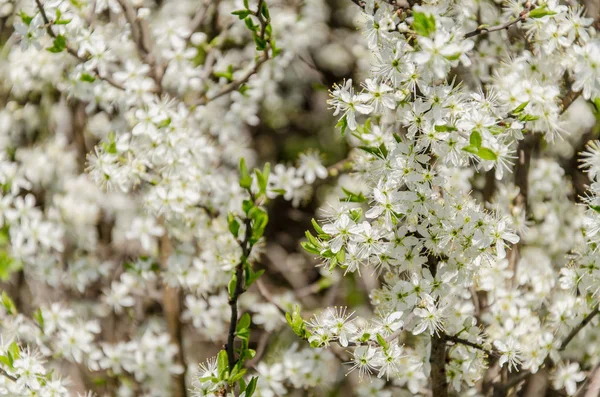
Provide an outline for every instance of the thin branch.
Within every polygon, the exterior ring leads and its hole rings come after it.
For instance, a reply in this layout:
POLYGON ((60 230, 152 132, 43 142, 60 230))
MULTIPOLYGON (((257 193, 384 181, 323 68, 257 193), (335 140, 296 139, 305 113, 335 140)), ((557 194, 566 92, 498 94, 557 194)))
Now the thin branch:
MULTIPOLYGON (((234 91, 244 84, 249 81, 249 79, 259 71, 262 65, 273 57, 269 54, 269 50, 272 46, 268 44, 263 51, 262 56, 258 59, 253 67, 240 78, 224 86, 216 93, 209 97, 203 97, 191 103, 191 105, 202 106, 218 98, 228 94, 234 91)), ((262 13, 262 8, 265 0, 259 0, 256 11, 252 12, 252 13, 258 20, 261 27, 258 35, 261 39, 266 41, 267 27, 270 23, 270 18, 265 18, 262 13)))
POLYGON ((159 91, 161 90, 161 85, 164 69, 157 61, 150 48, 151 46, 151 40, 148 26, 146 21, 137 18, 136 11, 132 5, 126 0, 117 0, 124 12, 125 18, 131 27, 132 37, 141 58, 151 69, 151 74, 156 84, 159 91))
MULTIPOLYGON (((46 27, 46 31, 52 38, 56 39, 57 37, 56 33, 52 29, 52 21, 50 21, 40 0, 35 0, 37 7, 39 10, 43 20, 46 27)), ((97 66, 90 70, 100 79, 105 81, 114 87, 125 91, 125 87, 117 82, 109 76, 102 76, 99 71, 97 66)), ((77 50, 68 43, 66 43, 66 51, 81 62, 84 63, 88 61, 88 58, 79 55, 77 50)))
POLYGON ((563 341, 560 346, 559 351, 565 350, 567 346, 576 335, 596 316, 600 311, 599 307, 597 304, 596 307, 571 331, 563 341))
POLYGON ((0 375, 1 375, 14 382, 15 382, 19 379, 7 373, 4 369, 0 368, 0 375))
POLYGON ((201 26, 208 12, 210 5, 210 0, 205 0, 201 5, 190 23, 190 28, 189 26, 190 31, 189 35, 186 39, 186 41, 190 40, 192 36, 201 26))
POLYGON ((596 364, 596 366, 591 370, 586 378, 577 391, 574 396, 575 397, 583 396, 587 388, 588 391, 585 396, 587 397, 588 393, 591 396, 597 396, 600 390, 594 390, 593 386, 594 381, 596 381, 598 373, 598 369, 600 368, 600 364, 596 364), (588 384, 590 386, 588 389, 588 384))
POLYGON ((562 100, 561 103, 562 107, 561 114, 565 113, 567 110, 575 101, 582 93, 582 90, 577 92, 570 90, 565 96, 562 100))
POLYGON ((491 32, 507 29, 519 22, 525 20, 527 16, 522 16, 520 17, 495 26, 487 27, 485 25, 481 25, 474 30, 465 34, 464 37, 465 39, 468 38, 484 34, 491 32))
MULTIPOLYGON (((178 352, 175 359, 185 370, 179 375, 174 375, 175 381, 175 390, 173 390, 173 396, 178 397, 187 397, 187 390, 185 382, 185 376, 187 369, 184 354, 182 328, 180 319, 181 317, 181 301, 180 290, 165 284, 163 291, 163 298, 162 305, 171 341, 177 346, 178 352)), ((168 260, 172 252, 172 246, 166 230, 160 240, 159 248, 161 267, 166 270, 168 264, 168 260)))
POLYGON ((491 356, 495 355, 496 356, 500 355, 495 351, 486 349, 483 345, 477 343, 471 342, 465 339, 455 336, 450 335, 446 335, 445 338, 447 341, 452 342, 456 344, 460 344, 474 348, 482 351, 491 356))

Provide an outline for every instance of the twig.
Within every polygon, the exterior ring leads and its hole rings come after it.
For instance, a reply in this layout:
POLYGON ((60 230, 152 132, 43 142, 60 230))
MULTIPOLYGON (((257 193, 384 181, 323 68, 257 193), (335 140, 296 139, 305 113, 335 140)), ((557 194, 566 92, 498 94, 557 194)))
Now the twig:
MULTIPOLYGON (((268 44, 263 51, 262 55, 256 62, 254 66, 239 79, 231 82, 223 87, 216 93, 209 97, 203 97, 190 103, 191 105, 202 106, 218 98, 228 94, 234 91, 247 82, 248 82, 251 77, 259 71, 262 65, 272 58, 270 54, 269 55, 270 44, 268 44)), ((261 26, 259 36, 262 40, 266 40, 267 27, 270 23, 270 18, 265 18, 262 13, 262 8, 265 0, 259 0, 256 11, 251 13, 258 19, 261 26)))
POLYGON ((576 335, 598 314, 600 310, 597 304, 596 307, 571 331, 563 341, 560 346, 559 351, 565 350, 567 346, 576 335))
MULTIPOLYGON (((187 397, 187 391, 185 381, 185 375, 187 371, 187 367, 184 356, 182 328, 180 320, 181 316, 181 308, 180 293, 179 289, 171 287, 165 284, 163 292, 163 300, 162 304, 167 326, 172 343, 176 344, 178 351, 176 358, 177 363, 183 367, 184 371, 179 375, 174 375, 175 379, 175 388, 173 396, 178 397, 187 397)), ((160 240, 159 244, 161 265, 164 270, 168 265, 168 259, 172 251, 172 247, 166 230, 160 240)))
POLYGON ((479 35, 486 34, 490 32, 498 31, 502 30, 507 29, 512 26, 521 21, 526 20, 526 15, 517 18, 495 26, 487 27, 485 25, 481 25, 474 30, 465 34, 464 37, 465 39, 479 35))
POLYGON ((562 100, 561 103, 562 107, 561 114, 565 113, 566 111, 575 101, 582 93, 582 91, 577 91, 577 92, 570 90, 565 96, 562 100))
POLYGON ((494 355, 498 356, 498 353, 492 350, 490 350, 486 349, 483 345, 477 343, 471 342, 465 339, 455 336, 449 335, 445 335, 445 340, 452 342, 456 344, 460 344, 468 346, 482 351, 491 356, 494 355))
POLYGON ((191 39, 192 35, 199 29, 203 22, 208 12, 210 4, 210 0, 205 0, 201 5, 190 23, 190 31, 189 35, 186 39, 186 41, 191 39))
POLYGON ((151 69, 151 74, 156 84, 159 91, 161 90, 161 84, 164 71, 162 66, 157 61, 155 57, 152 53, 150 47, 151 42, 147 24, 145 21, 137 18, 136 11, 130 3, 126 0, 117 0, 124 12, 125 17, 131 28, 132 36, 133 40, 136 45, 139 54, 142 59, 151 69))
MULTIPOLYGON (((52 22, 50 21, 40 0, 35 0, 37 7, 39 10, 43 20, 46 27, 46 31, 52 38, 56 39, 57 35, 55 33, 52 29, 52 22)), ((99 71, 97 66, 90 70, 100 79, 105 81, 114 87, 124 91, 126 88, 108 76, 102 76, 99 71)), ((66 51, 81 62, 84 63, 88 61, 87 57, 79 56, 78 51, 74 48, 68 43, 66 43, 66 51)))
POLYGON ((15 382, 19 379, 7 373, 4 369, 0 368, 0 375, 2 375, 12 381, 15 382))
POLYGON ((594 368, 590 373, 586 381, 582 386, 575 396, 576 397, 580 396, 583 391, 586 391, 585 397, 597 397, 600 393, 600 364, 597 364, 594 368), (589 384, 587 391, 584 387, 589 384))

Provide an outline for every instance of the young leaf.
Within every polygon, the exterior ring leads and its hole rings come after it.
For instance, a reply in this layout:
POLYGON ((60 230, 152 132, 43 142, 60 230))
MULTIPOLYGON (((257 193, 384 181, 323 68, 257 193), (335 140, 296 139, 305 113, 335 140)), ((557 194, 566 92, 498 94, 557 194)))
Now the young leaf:
POLYGON ((555 15, 557 13, 554 11, 552 11, 548 9, 546 5, 543 5, 545 6, 535 8, 529 12, 529 17, 532 18, 540 18, 551 15, 555 15))
POLYGON ((490 149, 489 148, 481 147, 478 152, 477 155, 484 160, 494 161, 498 158, 496 153, 490 149))
POLYGON ((47 51, 54 53, 59 53, 63 51, 66 47, 66 41, 65 37, 59 34, 54 40, 53 43, 53 47, 51 47, 47 48, 47 51))
POLYGON ((413 12, 413 28, 417 34, 421 35, 419 36, 429 37, 431 33, 435 32, 436 28, 434 16, 419 12, 413 12))
POLYGON ((229 370, 227 353, 225 350, 221 350, 218 354, 217 359, 217 370, 218 378, 221 380, 225 380, 226 376, 226 374, 229 370))
POLYGON ((241 157, 239 166, 240 170, 240 179, 239 181, 240 187, 249 190, 252 184, 252 179, 248 171, 244 158, 242 158, 241 157))
POLYGON ((482 138, 480 133, 476 130, 473 130, 469 138, 470 146, 478 148, 480 148, 482 143, 482 138))
POLYGON ((252 377, 245 390, 245 396, 248 397, 252 397, 256 389, 257 385, 258 377, 252 377))

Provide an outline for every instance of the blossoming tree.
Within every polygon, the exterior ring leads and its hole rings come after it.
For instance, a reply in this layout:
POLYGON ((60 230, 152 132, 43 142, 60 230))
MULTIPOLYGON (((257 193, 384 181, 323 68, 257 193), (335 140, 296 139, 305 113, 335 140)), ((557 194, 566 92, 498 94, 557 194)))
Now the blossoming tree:
POLYGON ((0 132, 0 277, 4 280, 0 311, 0 396, 277 396, 333 393, 364 396, 420 395, 427 396, 597 396, 600 390, 600 333, 598 326, 600 283, 600 145, 595 140, 600 130, 600 12, 592 0, 585 8, 573 1, 353 0, 327 3, 323 0, 176 0, 27 0, 0 3, 2 50, 0 132), (325 116, 320 86, 333 84, 328 103, 338 123, 325 116), (295 131, 306 128, 299 149, 290 149, 295 131), (318 147, 332 156, 324 164, 318 147), (359 33, 348 28, 356 20, 359 33))

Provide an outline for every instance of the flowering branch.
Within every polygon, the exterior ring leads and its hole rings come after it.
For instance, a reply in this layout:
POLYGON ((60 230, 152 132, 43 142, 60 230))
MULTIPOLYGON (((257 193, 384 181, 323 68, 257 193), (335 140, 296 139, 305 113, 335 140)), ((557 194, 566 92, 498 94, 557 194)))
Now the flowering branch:
POLYGON ((497 356, 498 352, 486 348, 482 345, 477 343, 471 342, 468 340, 461 338, 457 336, 449 335, 445 335, 445 339, 450 342, 452 342, 456 344, 460 344, 474 348, 480 350, 484 352, 490 356, 497 356))
POLYGON ((7 373, 4 369, 0 368, 0 375, 1 375, 14 382, 15 382, 19 379, 18 378, 7 373))
POLYGON ((522 13, 520 17, 506 22, 498 25, 489 27, 485 25, 481 25, 474 30, 465 34, 464 37, 465 39, 479 35, 485 34, 496 31, 507 29, 519 22, 526 21, 527 17, 526 13, 522 13))
MULTIPOLYGON (((58 37, 52 29, 52 21, 50 21, 40 0, 35 0, 37 7, 40 12, 46 28, 46 32, 53 38, 56 39, 58 37)), ((92 71, 96 76, 112 85, 112 86, 121 90, 125 90, 124 87, 109 76, 102 76, 99 71, 97 66, 92 69, 92 71)), ((78 55, 78 51, 71 46, 67 41, 64 46, 68 53, 83 63, 88 62, 86 58, 78 55)))
POLYGON ((132 38, 143 61, 150 66, 152 78, 155 80, 158 89, 160 90, 162 77, 164 73, 164 70, 151 51, 151 42, 147 24, 144 20, 137 17, 136 11, 130 3, 126 0, 117 0, 122 8, 125 16, 131 28, 132 38))
POLYGON ((218 98, 228 94, 234 91, 249 81, 249 79, 259 71, 262 65, 266 63, 270 58, 277 55, 280 51, 276 47, 272 37, 270 16, 266 2, 263 0, 259 0, 256 10, 241 10, 234 12, 241 17, 245 15, 246 24, 253 33, 254 38, 258 50, 262 50, 262 54, 255 62, 254 66, 241 77, 231 82, 223 87, 216 93, 208 97, 203 97, 191 103, 191 105, 202 106, 218 98), (256 17, 259 23, 259 26, 254 25, 249 15, 256 17))
POLYGON ((596 316, 600 312, 600 308, 597 304, 592 311, 568 334, 562 342, 559 349, 561 351, 565 350, 567 346, 576 335, 596 316))

